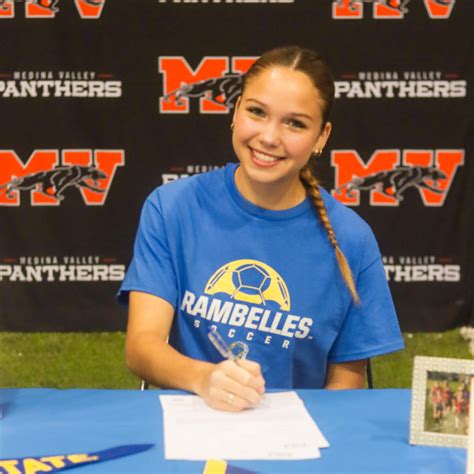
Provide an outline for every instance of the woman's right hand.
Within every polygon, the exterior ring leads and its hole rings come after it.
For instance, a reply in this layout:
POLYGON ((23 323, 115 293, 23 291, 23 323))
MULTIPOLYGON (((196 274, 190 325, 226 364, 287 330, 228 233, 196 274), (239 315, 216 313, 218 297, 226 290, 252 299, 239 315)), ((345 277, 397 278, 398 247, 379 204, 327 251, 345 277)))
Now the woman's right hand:
POLYGON ((229 361, 213 364, 185 356, 169 345, 166 340, 169 335, 174 316, 174 307, 166 300, 151 294, 133 291, 130 294, 129 316, 126 345, 127 363, 131 371, 135 373, 141 378, 157 386, 179 389, 194 392, 203 398, 208 405, 216 409, 236 412, 257 405, 264 392, 265 383, 258 363, 246 360, 229 361))
POLYGON ((236 412, 256 406, 260 401, 265 391, 265 382, 262 375, 260 366, 258 363, 248 360, 243 359, 236 361, 227 360, 217 364, 208 365, 204 374, 197 394, 212 408, 225 411, 236 412))

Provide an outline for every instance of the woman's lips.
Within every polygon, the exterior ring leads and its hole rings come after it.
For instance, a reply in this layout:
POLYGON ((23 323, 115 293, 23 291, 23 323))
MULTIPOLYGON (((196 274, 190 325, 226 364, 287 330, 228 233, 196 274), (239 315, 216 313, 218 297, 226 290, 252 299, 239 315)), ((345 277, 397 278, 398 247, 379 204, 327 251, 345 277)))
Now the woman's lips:
POLYGON ((271 167, 275 166, 275 165, 284 158, 278 156, 267 154, 249 147, 251 152, 251 157, 254 163, 255 163, 259 166, 264 167, 271 167))

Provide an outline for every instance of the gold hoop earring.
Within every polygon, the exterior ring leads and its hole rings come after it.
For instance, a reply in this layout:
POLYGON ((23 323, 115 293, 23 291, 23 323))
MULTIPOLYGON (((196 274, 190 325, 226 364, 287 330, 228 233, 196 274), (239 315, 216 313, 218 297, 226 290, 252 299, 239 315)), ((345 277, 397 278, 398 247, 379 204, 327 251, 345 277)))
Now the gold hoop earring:
POLYGON ((316 149, 318 150, 313 150, 312 156, 316 157, 320 157, 322 154, 322 150, 320 149, 316 149))

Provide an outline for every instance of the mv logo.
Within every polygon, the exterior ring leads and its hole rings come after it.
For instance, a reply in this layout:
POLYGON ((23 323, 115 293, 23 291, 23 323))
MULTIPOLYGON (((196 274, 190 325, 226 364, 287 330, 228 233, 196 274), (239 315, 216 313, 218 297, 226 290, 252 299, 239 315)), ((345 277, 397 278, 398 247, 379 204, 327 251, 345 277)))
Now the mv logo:
MULTIPOLYGON (((24 0, 25 17, 32 19, 48 19, 55 18, 60 9, 60 0, 24 0)), ((100 18, 106 0, 73 0, 77 11, 82 19, 96 19, 100 18)), ((0 19, 15 18, 15 10, 19 2, 16 0, 0 0, 0 19)))
MULTIPOLYGON (((373 18, 378 19, 403 19, 406 14, 409 13, 408 5, 411 0, 333 0, 332 9, 332 18, 337 19, 362 19, 364 12, 364 3, 371 3, 373 18)), ((449 19, 456 0, 423 0, 427 13, 431 19, 449 19)))
POLYGON ((86 205, 91 206, 100 206, 104 204, 117 168, 125 164, 124 150, 83 150, 71 149, 62 151, 60 161, 60 152, 56 150, 34 150, 25 165, 13 150, 0 150, 0 206, 20 206, 21 198, 21 191, 29 192, 32 206, 58 206, 65 198, 65 191, 74 188, 79 191, 86 205))
POLYGON ((401 150, 376 150, 366 164, 355 150, 333 150, 330 163, 335 167, 335 188, 332 192, 333 196, 346 205, 356 206, 360 204, 360 191, 370 191, 370 206, 398 206, 404 198, 403 194, 412 186, 418 190, 425 206, 443 206, 458 167, 464 164, 464 150, 454 150, 442 149, 434 150, 403 150, 402 160, 400 160, 401 150))
POLYGON ((158 69, 163 76, 163 93, 159 101, 159 109, 160 113, 188 114, 190 110, 190 99, 199 99, 199 113, 208 114, 228 113, 233 107, 241 92, 242 86, 242 77, 257 58, 253 57, 223 57, 207 56, 202 59, 196 68, 192 68, 184 57, 180 56, 173 57, 160 57, 158 69))

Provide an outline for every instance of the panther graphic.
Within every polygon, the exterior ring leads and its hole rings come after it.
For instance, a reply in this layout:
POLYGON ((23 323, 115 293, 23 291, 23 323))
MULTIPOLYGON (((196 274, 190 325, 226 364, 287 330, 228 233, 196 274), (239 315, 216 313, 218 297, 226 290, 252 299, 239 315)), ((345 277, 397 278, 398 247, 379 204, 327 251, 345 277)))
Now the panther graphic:
MULTIPOLYGON (((403 13, 408 13, 406 6, 411 0, 353 0, 349 0, 348 5, 347 5, 351 11, 356 11, 357 9, 354 2, 373 3, 380 3, 397 10, 403 13)), ((344 0, 335 0, 338 6, 344 6, 344 0)), ((442 1, 451 1, 449 0, 439 0, 442 1)))
POLYGON ((336 192, 340 192, 346 189, 348 197, 354 197, 354 191, 359 190, 369 190, 373 189, 395 199, 400 202, 405 198, 401 195, 411 186, 427 189, 435 193, 441 194, 445 191, 438 187, 438 180, 447 178, 446 174, 434 166, 428 167, 416 166, 412 167, 408 166, 399 166, 392 170, 387 170, 375 173, 362 177, 356 177, 336 189, 336 192), (430 185, 425 181, 433 181, 435 186, 430 185))
POLYGON ((86 188, 96 192, 103 193, 103 189, 99 188, 99 180, 107 178, 106 174, 93 166, 84 166, 74 165, 72 166, 58 166, 50 170, 41 171, 20 177, 15 177, 9 182, 0 187, 1 190, 6 188, 6 195, 9 199, 13 197, 12 193, 15 191, 32 190, 39 192, 49 197, 53 197, 61 201, 64 199, 64 194, 65 189, 71 186, 78 188, 86 188), (92 180, 95 186, 90 184, 85 180, 92 180))
MULTIPOLYGON (((60 0, 32 0, 32 2, 42 7, 52 11, 53 12, 58 12, 59 10, 58 5, 60 0)), ((100 6, 102 2, 102 0, 83 0, 88 4, 94 6, 100 6)))
POLYGON ((166 102, 170 102, 170 100, 174 95, 178 105, 183 105, 183 98, 192 98, 205 96, 205 98, 219 105, 223 105, 229 108, 233 108, 238 97, 241 93, 242 87, 242 74, 227 74, 221 77, 217 77, 189 84, 184 84, 179 88, 174 90, 167 94, 164 98, 166 102), (224 101, 216 100, 220 96, 224 96, 224 101))
MULTIPOLYGON (((408 13, 408 9, 407 6, 410 0, 349 0, 348 6, 351 11, 356 11, 355 2, 370 3, 380 3, 397 10, 403 13, 408 13)), ((431 0, 436 4, 443 6, 450 6, 454 0, 431 0)), ((344 0, 335 0, 338 6, 344 6, 344 0)))
POLYGON ((47 9, 53 12, 58 12, 59 10, 58 6, 59 0, 36 0, 31 3, 36 3, 37 5, 47 9))

